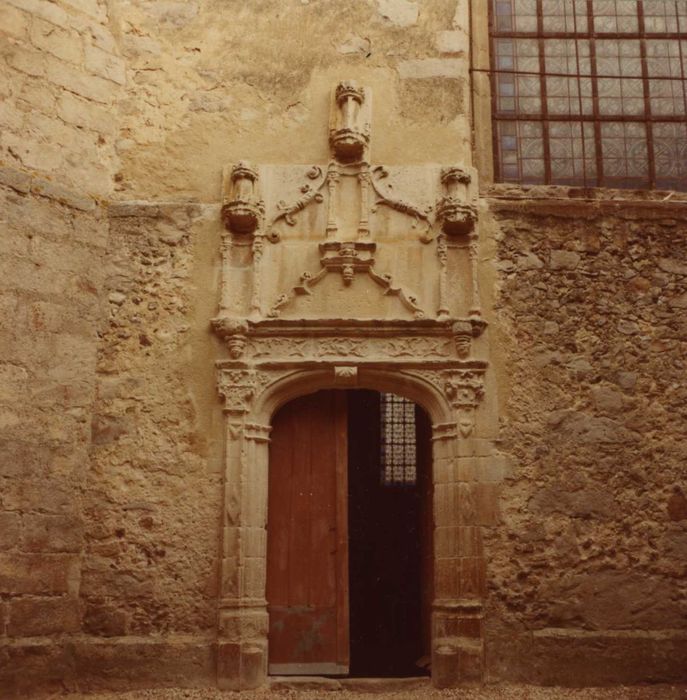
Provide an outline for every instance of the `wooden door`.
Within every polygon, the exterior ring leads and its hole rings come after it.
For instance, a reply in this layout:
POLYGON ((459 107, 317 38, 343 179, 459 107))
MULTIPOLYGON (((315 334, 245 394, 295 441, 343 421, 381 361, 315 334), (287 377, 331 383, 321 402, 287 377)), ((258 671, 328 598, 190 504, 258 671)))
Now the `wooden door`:
POLYGON ((347 674, 349 666, 347 489, 347 413, 345 392, 323 391, 291 401, 274 416, 271 437, 269 475, 267 594, 269 617, 269 671, 273 674, 347 674))

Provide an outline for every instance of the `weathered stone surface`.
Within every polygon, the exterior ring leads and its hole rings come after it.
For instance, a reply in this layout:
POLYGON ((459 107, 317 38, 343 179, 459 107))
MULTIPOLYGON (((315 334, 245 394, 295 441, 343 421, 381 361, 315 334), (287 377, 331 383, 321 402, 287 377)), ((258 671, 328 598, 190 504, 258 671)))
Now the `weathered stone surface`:
POLYGON ((577 267, 580 261, 580 256, 576 253, 572 251, 562 250, 552 250, 550 254, 550 265, 552 270, 558 270, 573 269, 577 267))
POLYGON ((686 450, 682 348, 685 336, 678 310, 669 303, 685 291, 685 281, 675 273, 686 254, 683 234, 666 225, 659 205, 625 212, 621 219, 613 211, 548 204, 536 210, 532 201, 525 207, 493 202, 500 231, 497 256, 502 278, 496 307, 504 365, 509 375, 501 449, 512 454, 513 469, 503 486, 501 528, 488 531, 485 542, 489 591, 486 640, 488 673, 492 679, 531 679, 569 683, 636 681, 642 674, 655 680, 677 678, 684 654, 687 616, 681 529, 684 495, 680 487, 686 450), (579 218, 585 218, 585 236, 598 242, 590 248, 579 237, 579 218), (546 264, 518 265, 525 251, 546 264), (502 638, 498 630, 500 624, 509 630, 502 638), (638 275, 647 283, 635 284, 638 275))
POLYGON ((81 626, 80 621, 79 600, 75 598, 67 597, 52 597, 48 598, 19 598, 10 602, 9 622, 7 634, 12 637, 28 637, 61 634, 79 631, 81 626))
POLYGON ((18 548, 20 543, 21 523, 20 514, 15 512, 0 512, 0 550, 6 550, 18 548))
POLYGON ((417 3, 410 0, 374 0, 377 6, 379 13, 393 24, 402 27, 406 27, 411 26, 417 22, 419 9, 417 3))
POLYGON ((682 682, 682 670, 687 659, 687 638, 682 634, 640 632, 636 634, 619 632, 609 634, 586 632, 567 634, 566 630, 546 629, 532 633, 509 628, 487 632, 493 641, 488 649, 487 667, 492 680, 526 681, 544 685, 583 686, 592 683, 597 686, 615 685, 620 677, 627 684, 639 683, 648 676, 653 683, 665 683, 682 682), (651 671, 647 667, 647 659, 651 659, 651 671))
POLYGON ((466 33, 462 31, 451 30, 447 31, 441 31, 437 33, 435 40, 436 47, 439 52, 447 54, 463 54, 468 51, 469 41, 466 33))
POLYGON ((94 635, 106 637, 118 637, 126 635, 128 628, 128 623, 131 615, 125 610, 120 608, 115 604, 94 603, 87 605, 84 615, 84 630, 89 633, 94 635))
POLYGON ((7 595, 35 594, 40 595, 58 595, 78 592, 80 563, 78 557, 64 554, 38 554, 4 553, 0 555, 0 591, 7 595))
POLYGON ((27 514, 23 518, 24 530, 23 549, 30 552, 80 552, 82 547, 83 533, 81 518, 68 515, 59 515, 27 514))
POLYGON ((13 39, 3 44, 0 68, 7 88, 2 97, 0 152, 4 164, 43 176, 43 188, 53 188, 56 199, 67 199, 68 205, 89 203, 89 195, 103 196, 112 189, 116 165, 112 135, 117 119, 113 103, 120 93, 124 81, 123 66, 105 11, 95 2, 91 5, 100 7, 97 14, 82 15, 68 1, 28 0, 10 0, 3 4, 0 20, 4 35, 13 39), (74 113, 73 100, 81 99, 82 117, 74 113), (98 108, 108 113, 108 121, 101 119, 98 108), (97 44, 108 44, 109 53, 97 44))
POLYGON ((214 685, 215 645, 207 639, 179 635, 143 641, 136 637, 122 642, 104 640, 97 644, 82 641, 72 644, 73 656, 79 670, 79 682, 81 690, 96 691, 106 689, 116 689, 147 688, 151 686, 164 687, 205 687, 214 685))
POLYGON ((676 486, 668 501, 668 514, 671 520, 676 521, 687 520, 687 498, 682 489, 678 486, 676 486))
POLYGON ((74 688, 73 681, 75 674, 74 659, 70 649, 60 644, 56 644, 51 640, 31 643, 17 644, 0 643, 0 669, 2 669, 3 692, 7 698, 25 698, 37 693, 61 693, 66 688, 74 688))
POLYGON ((405 61, 399 64, 399 73, 402 79, 418 79, 441 78, 464 79, 465 71, 465 63, 463 59, 455 58, 429 58, 427 59, 418 59, 405 61))

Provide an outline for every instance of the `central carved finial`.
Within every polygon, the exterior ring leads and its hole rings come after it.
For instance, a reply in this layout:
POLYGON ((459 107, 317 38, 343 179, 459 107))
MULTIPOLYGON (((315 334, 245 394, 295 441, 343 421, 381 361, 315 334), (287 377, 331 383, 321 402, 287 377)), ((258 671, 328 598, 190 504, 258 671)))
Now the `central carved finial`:
POLYGON ((370 136, 370 128, 369 121, 370 107, 365 88, 358 85, 355 81, 347 80, 339 83, 335 88, 330 125, 330 143, 334 156, 339 162, 346 163, 358 162, 367 159, 370 136))
POLYGON ((339 107, 343 107, 345 101, 351 98, 361 106, 364 100, 364 92, 362 88, 357 85, 354 81, 341 81, 336 88, 336 100, 339 107))

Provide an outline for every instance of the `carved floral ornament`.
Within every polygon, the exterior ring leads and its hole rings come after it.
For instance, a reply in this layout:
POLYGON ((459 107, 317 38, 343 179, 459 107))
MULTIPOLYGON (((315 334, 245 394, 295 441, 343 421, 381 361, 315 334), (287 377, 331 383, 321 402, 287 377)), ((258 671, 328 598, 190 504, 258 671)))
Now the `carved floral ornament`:
POLYGON ((449 360, 455 358, 466 360, 470 357, 472 349, 472 339, 482 334, 485 323, 478 319, 455 322, 451 325, 440 327, 442 334, 409 336, 400 328, 393 337, 376 337, 368 332, 366 337, 347 335, 314 335, 303 327, 303 334, 311 337, 287 336, 277 332, 266 334, 260 333, 260 325, 220 316, 212 321, 213 330, 224 340, 232 360, 248 359, 261 362, 268 358, 287 360, 352 358, 363 360, 386 359, 392 360, 415 359, 449 360))
MULTIPOLYGON (((484 367, 468 369, 402 369, 399 374, 431 385, 432 392, 444 396, 455 411, 457 423, 462 436, 467 438, 473 430, 475 422, 475 413, 484 396, 484 367)), ((278 367, 255 369, 233 369, 221 366, 218 375, 218 388, 225 404, 225 413, 244 416, 250 412, 261 393, 280 380, 289 375, 307 374, 307 370, 278 367)), ((360 374, 360 367, 356 365, 335 365, 330 365, 331 387, 350 388, 357 386, 360 374)))
POLYGON ((460 433, 463 437, 469 437, 474 430, 476 409, 480 404, 484 396, 484 379, 485 367, 480 368, 433 370, 411 370, 406 374, 419 377, 430 383, 438 391, 443 392, 449 402, 456 412, 457 422, 460 433))

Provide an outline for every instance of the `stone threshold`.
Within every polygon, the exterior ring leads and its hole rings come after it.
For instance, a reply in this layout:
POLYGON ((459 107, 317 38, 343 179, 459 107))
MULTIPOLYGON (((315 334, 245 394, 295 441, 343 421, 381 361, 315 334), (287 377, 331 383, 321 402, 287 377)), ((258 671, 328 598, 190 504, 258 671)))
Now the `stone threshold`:
POLYGON ((270 690, 297 690, 346 691, 364 693, 384 693, 419 690, 427 690, 431 688, 431 680, 430 676, 394 678, 336 678, 320 676, 269 676, 270 690))

